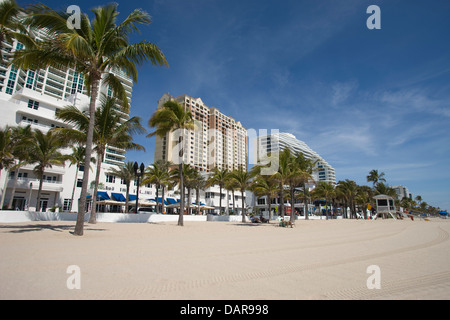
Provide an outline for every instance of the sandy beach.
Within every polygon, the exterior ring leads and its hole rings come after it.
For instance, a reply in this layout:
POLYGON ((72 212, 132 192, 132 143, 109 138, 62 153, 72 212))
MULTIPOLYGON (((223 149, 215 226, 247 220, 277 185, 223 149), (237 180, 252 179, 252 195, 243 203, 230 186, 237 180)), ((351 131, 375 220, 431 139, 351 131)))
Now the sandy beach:
POLYGON ((0 224, 0 299, 222 299, 252 299, 434 299, 450 299, 450 220, 437 219, 427 220, 378 220, 374 221, 354 220, 298 220, 294 228, 281 228, 274 221, 270 224, 245 224, 234 222, 186 222, 183 228, 174 223, 101 223, 85 225, 85 235, 81 237, 73 236, 74 222, 39 221, 0 224), (68 288, 68 279, 75 279, 68 266, 77 266, 79 288, 68 288))

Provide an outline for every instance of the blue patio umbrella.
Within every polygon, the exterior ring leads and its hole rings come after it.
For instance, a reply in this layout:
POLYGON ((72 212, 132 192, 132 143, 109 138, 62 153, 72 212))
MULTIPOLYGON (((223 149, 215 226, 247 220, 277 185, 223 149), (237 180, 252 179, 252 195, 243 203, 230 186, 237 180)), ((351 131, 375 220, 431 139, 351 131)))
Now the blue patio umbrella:
POLYGON ((448 212, 442 211, 438 213, 441 215, 447 216, 448 214, 448 212))

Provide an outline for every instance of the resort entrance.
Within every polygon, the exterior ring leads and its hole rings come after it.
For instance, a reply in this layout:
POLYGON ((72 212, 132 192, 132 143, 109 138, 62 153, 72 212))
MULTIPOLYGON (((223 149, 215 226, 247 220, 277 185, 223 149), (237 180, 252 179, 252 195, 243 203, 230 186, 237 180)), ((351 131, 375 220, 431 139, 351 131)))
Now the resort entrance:
POLYGON ((16 210, 23 211, 25 210, 26 202, 25 198, 23 197, 14 197, 12 205, 12 209, 16 210))
POLYGON ((48 198, 41 198, 40 201, 40 209, 41 207, 40 211, 42 212, 46 212, 48 205, 48 198))

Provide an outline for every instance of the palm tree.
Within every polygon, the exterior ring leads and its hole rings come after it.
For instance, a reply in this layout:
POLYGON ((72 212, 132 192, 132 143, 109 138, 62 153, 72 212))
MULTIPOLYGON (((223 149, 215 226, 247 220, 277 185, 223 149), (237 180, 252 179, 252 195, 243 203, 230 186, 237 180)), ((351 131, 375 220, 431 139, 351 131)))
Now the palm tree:
MULTIPOLYGON (((95 121, 93 139, 97 156, 97 166, 94 191, 93 193, 91 213, 89 223, 96 223, 96 200, 101 167, 107 146, 112 146, 127 150, 145 150, 144 147, 131 141, 134 134, 146 132, 140 123, 140 118, 136 116, 124 121, 116 110, 116 99, 102 95, 101 98, 101 106, 95 111, 95 121)), ((89 113, 86 108, 82 111, 73 106, 69 106, 56 112, 56 117, 75 126, 77 129, 60 128, 54 129, 69 138, 79 143, 85 141, 90 121, 89 113)))
POLYGON ((278 169, 276 173, 272 177, 278 181, 279 185, 279 195, 280 201, 279 208, 279 212, 284 220, 284 187, 291 174, 291 168, 293 156, 292 155, 290 149, 286 148, 279 153, 279 158, 278 169))
POLYGON ((222 190, 228 178, 229 170, 225 169, 220 170, 219 168, 215 167, 213 170, 213 174, 211 175, 207 181, 207 185, 208 187, 214 185, 219 185, 219 190, 220 194, 219 201, 219 214, 223 213, 222 212, 222 190))
MULTIPOLYGON (((195 188, 195 183, 192 181, 195 181, 196 177, 198 174, 197 170, 189 165, 185 165, 187 166, 183 166, 183 173, 182 173, 184 185, 183 189, 182 190, 180 186, 180 199, 182 196, 185 200, 185 189, 187 189, 187 199, 185 203, 186 205, 186 211, 189 215, 190 211, 190 205, 191 201, 190 200, 191 192, 192 188, 195 188)), ((180 185, 180 177, 179 168, 176 168, 171 171, 171 180, 180 185)))
POLYGON ((420 205, 423 200, 421 196, 422 195, 417 195, 415 198, 415 199, 419 204, 420 205))
MULTIPOLYGON (((0 130, 0 174, 3 169, 9 170, 14 164, 13 145, 12 134, 12 130, 10 127, 6 126, 4 129, 0 130)), ((6 177, 1 199, 0 204, 0 209, 2 209, 7 187, 8 177, 6 177)))
POLYGON ((273 177, 266 175, 258 175, 252 185, 252 189, 254 193, 258 196, 266 196, 266 208, 269 213, 269 221, 272 220, 271 203, 272 199, 275 197, 278 192, 278 187, 279 189, 278 183, 273 177))
POLYGON ((129 161, 123 165, 118 167, 119 168, 112 168, 107 172, 110 174, 122 179, 123 182, 125 182, 126 188, 125 212, 128 213, 129 207, 129 195, 130 185, 133 180, 135 176, 134 169, 134 163, 133 161, 129 161))
MULTIPOLYGON (((156 190, 156 211, 159 215, 160 211, 158 201, 159 203, 159 188, 163 188, 164 191, 165 186, 171 184, 171 178, 169 170, 170 162, 166 162, 164 161, 158 160, 151 166, 147 168, 145 172, 143 177, 142 184, 148 184, 150 183, 155 184, 156 190)), ((164 192, 163 190, 162 199, 162 212, 164 212, 163 206, 164 204, 164 192)))
MULTIPOLYGON (((31 142, 32 137, 32 133, 31 126, 29 125, 24 127, 18 126, 12 128, 12 141, 13 147, 12 152, 17 162, 10 170, 14 169, 14 179, 10 199, 7 207, 10 209, 12 208, 15 192, 17 181, 19 174, 20 168, 26 164, 29 156, 24 150, 24 145, 31 142)), ((3 207, 3 201, 1 205, 3 207)))
MULTIPOLYGON (((87 129, 86 142, 85 169, 89 167, 93 144, 95 120, 95 109, 101 82, 110 87, 124 108, 128 111, 129 105, 125 90, 119 79, 113 73, 122 70, 136 82, 137 78, 137 70, 136 66, 148 61, 154 65, 164 66, 168 65, 163 53, 155 44, 144 41, 129 45, 129 36, 134 32, 139 31, 138 25, 147 25, 151 23, 150 15, 141 9, 136 9, 121 23, 117 23, 118 13, 116 4, 110 4, 90 10, 94 13, 95 17, 91 22, 87 14, 81 14, 80 28, 68 28, 67 21, 70 16, 67 12, 54 10, 42 4, 30 6, 30 13, 24 23, 30 27, 48 31, 48 36, 41 41, 34 42, 31 38, 27 43, 25 50, 17 50, 14 54, 13 64, 24 69, 37 69, 52 66, 59 68, 72 67, 85 76, 85 81, 88 85, 87 91, 90 95, 89 116, 89 124, 87 129)), ((84 170, 78 217, 74 234, 83 235, 84 218, 86 199, 89 177, 89 170, 84 170)))
MULTIPOLYGON (((329 208, 331 208, 331 200, 335 195, 335 189, 333 185, 331 183, 323 181, 319 181, 316 187, 313 192, 314 192, 314 194, 325 199, 326 203, 329 208)), ((326 210, 326 219, 328 219, 328 207, 326 210)))
POLYGON ((293 225, 295 222, 295 188, 300 184, 302 177, 302 172, 296 159, 295 155, 292 154, 289 149, 284 149, 289 151, 289 159, 286 183, 289 185, 289 196, 291 205, 291 209, 290 220, 293 225))
POLYGON ((7 126, 7 127, 2 130, 0 130, 0 173, 5 168, 9 169, 9 167, 13 165, 14 161, 13 149, 12 130, 11 128, 7 126))
POLYGON ((400 206, 401 206, 409 211, 410 210, 412 209, 414 201, 408 197, 403 197, 401 201, 400 202, 400 206))
POLYGON ((297 173, 299 182, 304 194, 303 196, 304 200, 304 208, 305 220, 309 219, 307 195, 308 191, 307 184, 314 183, 314 179, 312 175, 316 164, 319 160, 315 160, 307 159, 302 153, 298 153, 294 160, 297 168, 297 173))
MULTIPOLYGON (((69 207, 69 212, 73 211, 72 210, 75 193, 77 182, 78 173, 81 166, 85 163, 84 159, 85 155, 85 147, 81 146, 75 146, 77 147, 72 147, 72 153, 68 155, 68 159, 70 163, 69 168, 72 164, 76 166, 76 170, 74 182, 71 199, 69 207)), ((96 159, 93 157, 91 157, 91 162, 95 163, 96 159)), ((84 170, 90 170, 90 166, 89 169, 84 168, 84 170)))
POLYGON ((350 206, 351 215, 349 216, 353 217, 356 215, 354 203, 354 199, 357 194, 358 188, 358 186, 355 181, 347 179, 343 181, 339 181, 336 187, 337 192, 345 199, 345 205, 347 210, 347 205, 350 206))
POLYGON ((184 166, 185 173, 184 171, 183 175, 185 184, 184 184, 187 190, 187 213, 190 214, 191 198, 191 193, 192 189, 195 189, 195 181, 197 177, 199 174, 197 170, 195 168, 188 165, 189 166, 184 166))
POLYGON ((378 194, 382 194, 390 196, 394 198, 397 196, 395 189, 382 182, 378 182, 375 187, 375 193, 378 194))
POLYGON ((428 203, 424 201, 422 202, 421 202, 419 206, 422 211, 423 212, 427 210, 428 204, 428 203))
POLYGON ((191 179, 191 184, 192 182, 193 187, 196 191, 196 200, 197 210, 197 214, 200 214, 200 190, 204 189, 207 185, 207 181, 205 177, 203 176, 197 171, 197 173, 193 179, 191 179))
POLYGON ((371 202, 373 195, 373 191, 370 187, 366 186, 358 186, 357 194, 355 197, 355 201, 360 207, 363 213, 364 219, 367 219, 367 208, 368 206, 371 202))
POLYGON ((43 182, 43 176, 46 168, 50 168, 54 165, 63 165, 68 158, 59 151, 64 147, 64 141, 58 133, 53 130, 50 130, 46 133, 41 132, 38 128, 33 131, 33 138, 31 142, 24 147, 26 152, 29 154, 30 162, 36 164, 34 171, 40 181, 38 190, 36 211, 40 211, 40 200, 43 182))
POLYGON ((386 182, 386 179, 384 178, 385 174, 383 172, 379 173, 377 169, 376 171, 375 169, 370 171, 368 176, 365 178, 367 178, 367 182, 373 182, 373 186, 375 187, 375 185, 379 182, 383 181, 386 182))
POLYGON ((236 169, 230 172, 230 179, 234 180, 241 193, 242 197, 242 222, 245 222, 246 215, 245 204, 245 191, 249 189, 251 185, 251 180, 253 177, 252 173, 246 171, 241 167, 238 168, 240 169, 236 169))
MULTIPOLYGON (((23 25, 20 23, 19 18, 20 13, 24 10, 19 6, 15 0, 5 0, 0 2, 0 53, 2 50, 4 40, 12 43, 15 36, 16 35, 15 30, 24 30, 23 25)), ((0 55, 0 62, 3 62, 3 55, 0 55)))
POLYGON ((183 162, 184 150, 183 146, 184 142, 183 140, 185 133, 185 129, 194 129, 195 127, 191 112, 175 101, 169 100, 162 107, 156 110, 149 120, 148 124, 152 128, 156 128, 156 130, 148 135, 148 137, 157 135, 162 138, 167 134, 175 131, 178 135, 178 159, 177 159, 179 166, 178 173, 179 171, 179 179, 181 195, 180 198, 180 211, 178 223, 179 226, 183 226, 184 202, 183 162))
MULTIPOLYGON (((233 213, 234 215, 236 211, 235 208, 235 191, 237 188, 237 184, 235 180, 230 178, 230 175, 228 175, 228 177, 224 186, 225 189, 232 192, 232 198, 233 202, 232 203, 233 209, 233 213)), ((229 213, 227 210, 227 215, 229 215, 229 213)), ((227 206, 228 208, 228 203, 227 206)))

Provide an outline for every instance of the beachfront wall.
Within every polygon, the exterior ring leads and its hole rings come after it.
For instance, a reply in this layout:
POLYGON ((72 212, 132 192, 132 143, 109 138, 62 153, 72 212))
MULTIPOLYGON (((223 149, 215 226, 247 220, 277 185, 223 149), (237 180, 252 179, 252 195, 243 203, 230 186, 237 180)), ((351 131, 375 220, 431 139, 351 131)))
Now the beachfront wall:
MULTIPOLYGON (((55 212, 15 211, 0 211, 0 223, 9 223, 33 221, 77 221, 77 213, 55 212)), ((108 213, 97 213, 97 221, 102 222, 121 223, 119 222, 140 223, 154 223, 161 222, 178 221, 178 215, 156 214, 152 213, 136 214, 108 213)), ((229 221, 242 222, 242 216, 225 216, 203 215, 184 215, 184 221, 229 221)), ((90 214, 86 212, 85 217, 85 221, 88 221, 90 214)), ((248 217, 246 221, 250 221, 248 217)))
MULTIPOLYGON (((77 213, 53 212, 5 211, 0 211, 0 223, 11 223, 35 221, 77 221, 77 213)), ((120 222, 139 223, 153 223, 174 221, 178 221, 178 215, 156 214, 153 213, 137 214, 105 213, 97 213, 97 221, 101 222, 122 223, 120 222)), ((240 222, 242 221, 242 216, 238 215, 221 216, 215 215, 184 215, 184 221, 200 222, 203 221, 217 221, 240 222)), ((310 216, 309 219, 325 219, 324 217, 310 216)), ((89 213, 86 213, 85 217, 85 221, 89 221, 89 213)), ((250 222, 248 215, 245 221, 250 222)), ((303 220, 304 217, 297 218, 297 220, 303 220)))
MULTIPOLYGON (((8 223, 32 221, 77 221, 77 213, 55 212, 13 211, 0 211, 0 223, 8 223)), ((144 222, 155 222, 174 221, 178 221, 178 215, 170 215, 146 213, 144 214, 132 214, 110 213, 97 213, 97 222, 129 222, 133 223, 144 222)), ((206 221, 208 217, 199 215, 184 215, 184 221, 206 221)), ((85 221, 89 221, 90 213, 85 213, 85 221)))

